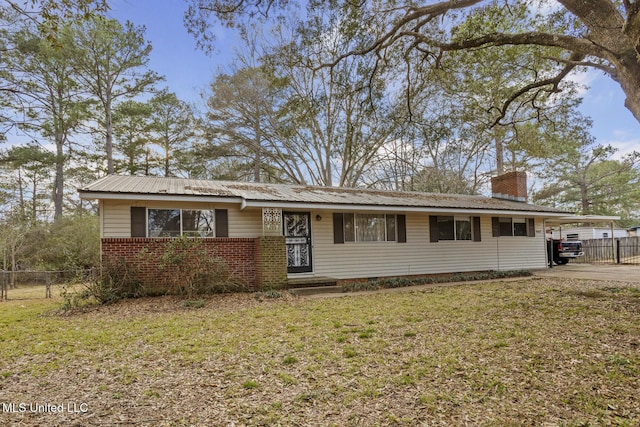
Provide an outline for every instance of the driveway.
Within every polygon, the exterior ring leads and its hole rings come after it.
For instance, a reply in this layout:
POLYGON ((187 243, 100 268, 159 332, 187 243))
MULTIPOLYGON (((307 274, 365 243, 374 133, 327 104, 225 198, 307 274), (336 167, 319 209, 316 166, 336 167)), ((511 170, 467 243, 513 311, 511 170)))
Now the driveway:
POLYGON ((640 283, 640 265, 618 265, 614 264, 608 265, 580 264, 570 264, 532 271, 535 276, 545 277, 572 278, 600 280, 617 281, 640 283))

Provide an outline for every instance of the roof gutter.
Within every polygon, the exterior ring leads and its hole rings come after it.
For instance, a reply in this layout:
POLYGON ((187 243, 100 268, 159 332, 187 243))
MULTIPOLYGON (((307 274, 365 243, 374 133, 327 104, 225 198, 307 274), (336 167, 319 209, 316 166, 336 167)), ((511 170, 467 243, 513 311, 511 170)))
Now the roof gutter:
POLYGON ((448 208, 409 206, 393 205, 365 205, 343 204, 303 203, 290 202, 258 201, 250 201, 243 199, 241 209, 249 207, 266 208, 297 209, 319 209, 341 211, 359 211, 378 212, 382 211, 413 212, 443 213, 462 212, 471 214, 512 215, 525 215, 531 217, 543 217, 547 218, 566 217, 568 212, 543 212, 537 211, 515 210, 484 209, 476 208, 456 208, 452 207, 448 208))
POLYGON ((219 203, 234 203, 239 204, 243 203, 244 199, 240 197, 217 197, 207 196, 187 195, 165 194, 149 194, 127 193, 88 192, 84 191, 79 191, 79 195, 81 199, 121 200, 134 200, 138 201, 142 200, 151 201, 176 201, 191 202, 210 203, 214 202, 219 203))

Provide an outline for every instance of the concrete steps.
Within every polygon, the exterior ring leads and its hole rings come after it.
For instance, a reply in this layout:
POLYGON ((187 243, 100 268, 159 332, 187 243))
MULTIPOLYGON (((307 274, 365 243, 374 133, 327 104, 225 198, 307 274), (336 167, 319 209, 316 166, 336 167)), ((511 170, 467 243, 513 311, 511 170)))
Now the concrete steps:
POLYGON ((293 294, 303 296, 332 293, 342 293, 342 286, 337 285, 337 279, 326 277, 314 277, 310 276, 308 277, 304 277, 290 278, 288 281, 288 290, 293 294))
POLYGON ((332 293, 342 293, 343 291, 342 286, 335 285, 333 286, 319 286, 296 288, 290 288, 289 290, 292 294, 300 296, 305 296, 325 294, 332 293))

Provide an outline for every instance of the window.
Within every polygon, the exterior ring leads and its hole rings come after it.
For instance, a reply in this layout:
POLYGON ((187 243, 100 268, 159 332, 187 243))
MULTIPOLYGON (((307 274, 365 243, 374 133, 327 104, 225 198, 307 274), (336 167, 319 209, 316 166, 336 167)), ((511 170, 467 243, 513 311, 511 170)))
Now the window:
POLYGON ((177 237, 181 236, 196 237, 214 237, 214 221, 215 215, 213 210, 192 210, 170 209, 148 209, 148 237, 177 237))
POLYGON ((524 218, 514 218, 513 221, 513 235, 516 236, 527 236, 527 224, 524 218))
POLYGON ((510 218, 501 218, 503 217, 499 218, 499 235, 502 236, 513 236, 512 219, 510 218))
POLYGON ((405 215, 370 213, 363 214, 357 213, 336 213, 333 215, 334 225, 334 243, 357 242, 376 242, 395 241, 403 243, 406 242, 406 225, 405 215))
POLYGON ((471 240, 472 238, 471 217, 461 217, 463 218, 455 217, 456 235, 456 240, 471 240))
POLYGON ((455 240, 455 234, 454 217, 452 216, 437 216, 438 236, 438 240, 455 240))
POLYGON ((148 209, 148 237, 175 237, 180 236, 180 210, 176 209, 148 209))
MULTIPOLYGON (((450 240, 472 240, 472 217, 456 216, 430 216, 432 238, 431 241, 450 240), (437 237, 435 240, 433 236, 437 237)), ((477 231, 479 236, 479 217, 477 231)))
POLYGON ((535 237, 535 220, 531 218, 492 217, 492 231, 493 237, 510 236, 514 236, 535 237))
POLYGON ((437 242, 440 240, 471 240, 477 242, 481 242, 481 228, 480 217, 454 216, 429 216, 429 226, 430 242, 437 242))
POLYGON ((210 210, 182 210, 182 234, 191 237, 214 237, 214 211, 210 210))

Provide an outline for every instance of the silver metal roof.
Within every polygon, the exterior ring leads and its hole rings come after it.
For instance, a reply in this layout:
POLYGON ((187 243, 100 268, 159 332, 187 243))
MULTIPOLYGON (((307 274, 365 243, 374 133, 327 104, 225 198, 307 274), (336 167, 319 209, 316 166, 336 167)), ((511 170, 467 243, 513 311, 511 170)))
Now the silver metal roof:
POLYGON ((569 212, 549 207, 529 204, 521 202, 469 195, 390 191, 355 188, 313 186, 185 179, 179 178, 149 177, 109 175, 84 187, 78 189, 82 198, 93 199, 127 199, 136 198, 150 200, 169 200, 173 197, 183 200, 186 196, 191 200, 211 201, 216 200, 236 201, 244 206, 265 206, 269 203, 276 207, 283 205, 292 206, 296 204, 324 206, 383 207, 406 208, 428 208, 462 210, 489 210, 548 213, 554 216, 565 215, 569 212))

